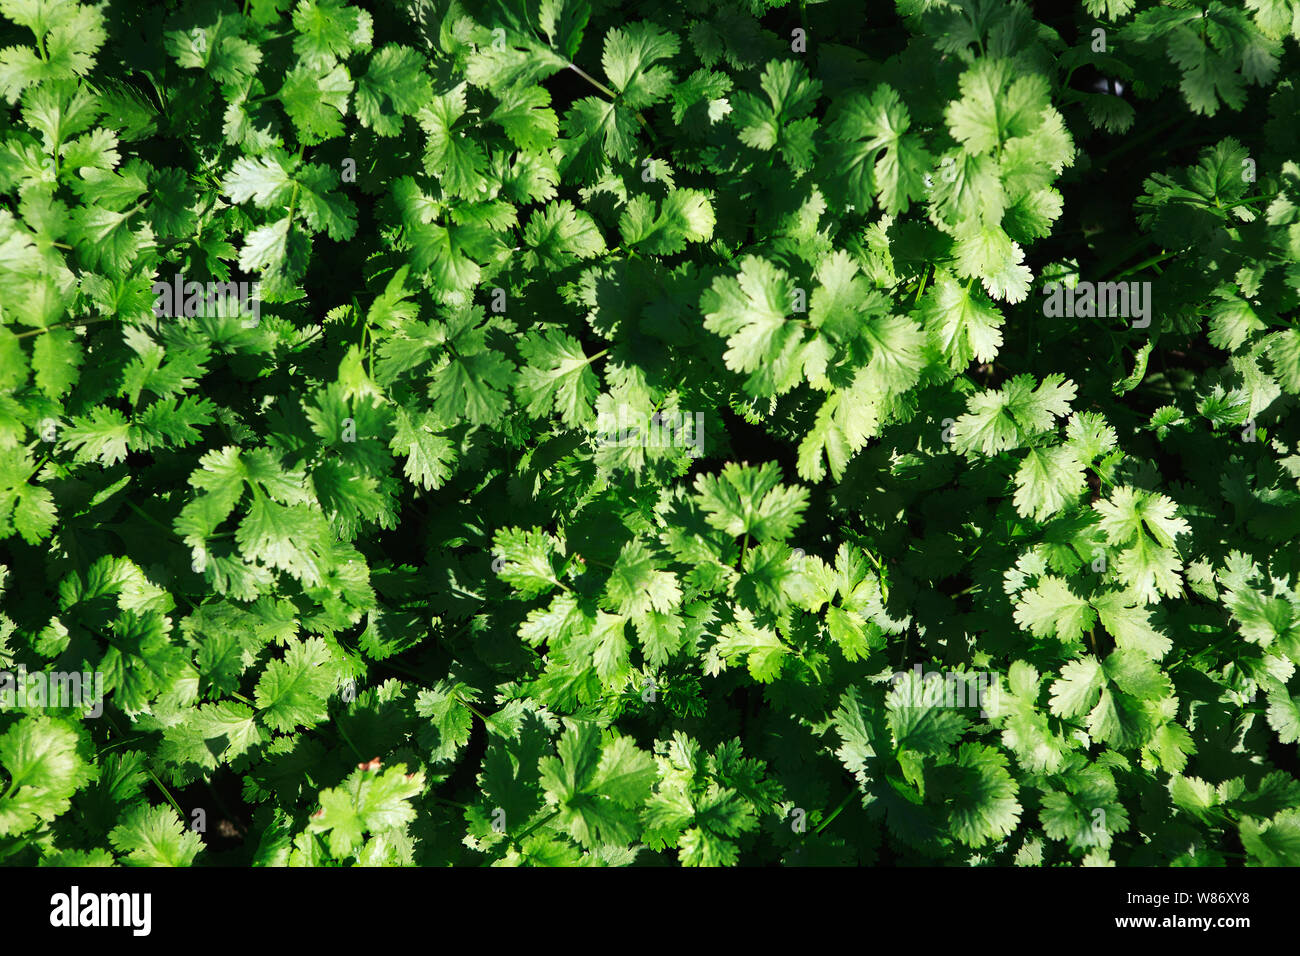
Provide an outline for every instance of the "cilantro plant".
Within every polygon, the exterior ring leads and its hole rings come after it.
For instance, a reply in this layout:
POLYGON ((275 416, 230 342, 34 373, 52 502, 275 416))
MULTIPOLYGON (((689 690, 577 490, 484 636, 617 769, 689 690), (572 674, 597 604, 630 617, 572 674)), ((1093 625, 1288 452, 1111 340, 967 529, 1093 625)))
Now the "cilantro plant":
POLYGON ((1300 865, 1300 323, 1300 102, 1296 0, 1094 0, 1034 8, 1020 0, 805 0, 195 0, 0 0, 0 594, 0 860, 17 865, 1300 865))

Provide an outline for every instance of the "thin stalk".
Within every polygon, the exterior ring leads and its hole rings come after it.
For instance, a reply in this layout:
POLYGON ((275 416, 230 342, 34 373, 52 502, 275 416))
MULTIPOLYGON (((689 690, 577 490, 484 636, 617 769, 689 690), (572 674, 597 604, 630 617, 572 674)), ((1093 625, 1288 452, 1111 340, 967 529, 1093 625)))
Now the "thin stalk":
POLYGON ((919 301, 926 286, 930 270, 928 266, 923 271, 918 286, 915 298, 913 303, 914 307, 919 301))
POLYGON ((591 84, 611 100, 618 98, 616 93, 584 71, 574 63, 570 62, 568 67, 591 84))
MULTIPOLYGON (((618 94, 590 75, 574 63, 570 62, 568 67, 598 90, 612 102, 618 100, 618 94)), ((657 137, 640 111, 633 111, 638 122, 651 138, 652 143, 658 144, 657 137)))
POLYGON ((561 810, 557 809, 549 815, 536 822, 516 837, 509 837, 518 847, 522 841, 533 832, 559 815, 561 810))
MULTIPOLYGON (((184 821, 185 813, 169 789, 153 771, 152 769, 146 766, 145 772, 167 801, 176 811, 179 817, 184 821)), ((113 719, 106 714, 106 720, 114 732, 120 737, 126 737, 113 719)))
POLYGON ((836 808, 832 812, 817 828, 814 832, 814 835, 820 835, 837 817, 849 804, 857 794, 856 789, 849 792, 836 808))
POLYGON ((341 722, 335 722, 334 726, 338 729, 340 735, 361 761, 366 759, 355 745, 346 732, 341 722))
POLYGON ((1155 125, 1136 137, 1130 139, 1110 152, 1095 160, 1093 166, 1099 166, 1104 165, 1122 153, 1159 135, 1182 119, 1178 115, 1173 115, 1164 121, 1155 125))
POLYGON ((488 718, 472 704, 466 700, 458 693, 453 695, 457 701, 486 724, 488 723, 488 718))
POLYGON ((139 516, 148 522, 170 534, 173 530, 148 514, 128 499, 124 499, 127 506, 139 516))
POLYGON ((470 806, 468 804, 451 800, 431 795, 427 798, 436 803, 462 809, 466 809, 470 806))
POLYGON ((0 861, 25 848, 30 845, 30 841, 32 837, 38 836, 45 832, 48 828, 43 827, 40 831, 27 835, 21 839, 13 839, 10 845, 0 850, 0 861))
POLYGON ((1173 251, 1164 251, 1160 255, 1154 256, 1128 269, 1113 278, 1120 279, 1178 255, 1183 254, 1184 250, 1175 250, 1173 251))
MULTIPOLYGON (((1219 208, 1224 209, 1229 209, 1252 202, 1264 199, 1270 199, 1275 198, 1275 194, 1260 194, 1243 198, 1230 203, 1225 204, 1215 201, 1214 205, 1219 208)), ((1186 201, 1199 203, 1208 206, 1210 202, 1199 197, 1193 197, 1186 201)))
POLYGON ((42 328, 21 333, 16 334, 15 339, 21 339, 46 333, 54 329, 65 327, 76 327, 88 325, 111 320, 117 316, 103 316, 103 317, 81 320, 77 320, 57 323, 42 328))

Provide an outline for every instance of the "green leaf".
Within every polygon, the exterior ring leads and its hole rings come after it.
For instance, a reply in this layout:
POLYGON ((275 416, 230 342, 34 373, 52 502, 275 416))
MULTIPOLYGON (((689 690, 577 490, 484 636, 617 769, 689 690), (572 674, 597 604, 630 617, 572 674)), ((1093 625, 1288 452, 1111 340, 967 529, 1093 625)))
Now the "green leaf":
POLYGON ((1096 619, 1096 615, 1089 602, 1075 594, 1063 579, 1048 575, 1043 577, 1035 588, 1022 592, 1015 611, 1015 621, 1036 637, 1053 636, 1064 643, 1074 643, 1092 627, 1096 619))
POLYGON ((907 671, 896 680, 886 699, 887 714, 886 721, 898 751, 911 751, 921 754, 935 754, 947 752, 968 728, 968 722, 953 706, 955 686, 952 682, 946 682, 942 675, 934 675, 924 679, 917 672, 907 671))
POLYGON ((721 637, 716 646, 717 655, 724 660, 743 659, 751 677, 760 683, 769 683, 779 676, 791 651, 781 640, 777 633, 769 628, 755 625, 750 614, 742 611, 737 622, 723 626, 721 637))
POLYGON ((956 419, 954 427, 954 447, 965 455, 977 450, 986 457, 1019 446, 1028 438, 1041 433, 1052 427, 1054 418, 1068 414, 1069 404, 1076 395, 1075 385, 1058 374, 1049 375, 1036 385, 1033 375, 1017 375, 1002 390, 990 390, 978 393, 968 400, 969 412, 956 419))
POLYGON ((905 214, 911 203, 924 198, 926 190, 924 175, 932 166, 933 158, 920 135, 907 132, 911 124, 909 111, 895 90, 887 84, 881 84, 869 96, 856 92, 837 106, 837 115, 827 131, 832 138, 846 144, 841 153, 836 154, 837 161, 845 164, 850 199, 857 206, 867 209, 874 195, 887 215, 905 214))
POLYGON ((329 65, 327 61, 316 66, 300 64, 287 73, 277 96, 295 127, 301 141, 308 144, 316 144, 343 134, 343 119, 347 114, 349 96, 355 86, 343 65, 329 65))
POLYGON ((589 423, 595 418, 592 406, 597 390, 597 381, 588 358, 577 340, 558 332, 533 332, 519 342, 520 351, 527 364, 521 368, 516 386, 521 401, 527 405, 529 413, 537 417, 545 416, 554 408, 566 425, 573 427, 589 423))
POLYGON ((808 494, 801 486, 788 487, 780 484, 780 468, 771 462, 757 468, 733 463, 726 465, 719 476, 699 475, 695 483, 695 497, 709 525, 733 537, 749 536, 760 542, 786 540, 802 520, 802 512, 807 508, 808 494))
POLYGON ((507 391, 514 380, 515 367, 503 356, 490 350, 484 350, 474 354, 455 356, 430 385, 429 396, 434 400, 434 411, 440 419, 451 422, 466 419, 473 424, 485 424, 495 422, 510 404, 507 391))
POLYGON ((392 451, 405 457, 404 472, 408 480, 428 490, 435 490, 443 485, 450 476, 450 467, 455 459, 455 448, 448 438, 438 433, 440 423, 437 417, 427 412, 413 415, 405 409, 399 408, 395 410, 393 437, 389 445, 392 451))
POLYGON ((560 544, 555 538, 539 529, 525 531, 515 528, 498 530, 493 542, 493 550, 501 564, 499 573, 504 581, 528 598, 545 593, 560 584, 554 568, 554 555, 562 553, 560 544))
POLYGON ((404 831, 417 815, 411 801, 423 791, 424 777, 422 770, 410 775, 403 763, 380 770, 368 764, 355 769, 341 786, 321 791, 319 798, 320 808, 309 820, 308 832, 325 834, 331 854, 340 858, 359 854, 366 834, 375 836, 404 831))
POLYGON ((557 757, 544 757, 538 763, 541 783, 547 802, 558 810, 557 824, 584 846, 631 842, 637 832, 635 811, 648 797, 657 773, 654 761, 626 737, 616 737, 604 743, 596 726, 588 721, 566 720, 564 732, 559 741, 557 757))
POLYGON ((811 166, 814 149, 812 134, 817 125, 815 120, 806 117, 816 103, 821 91, 821 81, 809 78, 805 65, 795 60, 770 60, 759 81, 767 102, 752 93, 742 92, 733 97, 731 118, 738 130, 741 141, 751 147, 765 151, 778 147, 787 163, 797 170, 811 166))
POLYGON ((536 152, 545 151, 558 137, 558 119, 549 106, 552 99, 546 89, 540 86, 514 87, 503 92, 500 102, 488 118, 500 124, 510 138, 520 149, 536 152))
POLYGON ((17 835, 30 829, 40 822, 50 822, 69 808, 71 795, 95 778, 95 768, 89 760, 89 750, 79 730, 65 721, 43 716, 24 716, 0 737, 0 766, 6 786, 0 793, 0 836, 17 835))
POLYGON ((946 803, 952 835, 967 846, 976 847, 1004 838, 1014 831, 1020 820, 1022 809, 1016 797, 1019 789, 1008 771, 1006 756, 994 748, 968 742, 959 748, 956 764, 950 770, 952 781, 945 788, 950 794, 946 803))
POLYGON ((292 24, 298 35, 294 37, 293 50, 309 66, 331 66, 337 58, 344 58, 354 51, 368 49, 372 36, 372 18, 370 12, 348 6, 344 0, 299 0, 293 11, 292 24))
POLYGON ((962 143, 967 152, 975 154, 992 150, 1008 139, 1032 134, 1042 123, 1044 110, 1048 108, 1048 84, 1045 78, 1035 73, 1023 74, 1012 80, 1013 72, 1011 61, 995 58, 980 58, 960 78, 961 99, 949 104, 945 112, 945 119, 954 138, 962 143))
POLYGON ((619 228, 625 244, 629 246, 638 246, 648 253, 661 255, 674 254, 682 251, 688 242, 704 242, 712 237, 715 221, 714 212, 705 193, 690 189, 673 189, 665 199, 657 213, 653 199, 644 194, 634 197, 620 217, 619 228))
POLYGON ((992 362, 1003 343, 1001 328, 1004 322, 1002 315, 978 290, 973 293, 948 273, 938 273, 931 289, 925 296, 922 315, 930 342, 944 354, 953 369, 965 368, 972 360, 982 363, 992 362))
POLYGON ((1269 821, 1262 822, 1246 816, 1240 820, 1238 829, 1243 846, 1251 856, 1265 866, 1291 866, 1300 865, 1300 814, 1292 809, 1278 814, 1269 821))
POLYGON ((764 259, 747 255, 741 260, 738 276, 718 276, 701 297, 700 304, 706 330, 727 337, 728 348, 723 357, 728 369, 750 375, 745 388, 752 393, 762 395, 780 394, 791 389, 806 376, 811 379, 818 368, 824 368, 825 358, 817 338, 805 342, 800 323, 786 319, 787 313, 796 301, 796 288, 785 273, 764 259))
POLYGON ((1051 687, 1051 710, 1056 716, 1069 718, 1082 716, 1093 709, 1105 684, 1105 676, 1099 662, 1093 656, 1067 662, 1061 669, 1061 676, 1051 687))
POLYGON ((1268 724, 1277 734, 1280 741, 1284 744, 1300 742, 1300 697, 1292 697, 1282 685, 1269 690, 1267 716, 1268 724))
POLYGON ((551 202, 544 210, 535 211, 524 230, 524 240, 531 251, 524 256, 527 263, 539 265, 549 269, 560 269, 604 252, 605 242, 596 224, 588 214, 575 208, 569 201, 551 202))
POLYGON ((1084 465, 1079 461, 1073 448, 1068 444, 1051 447, 1030 449, 1016 474, 1017 493, 1013 502, 1021 515, 1042 521, 1076 500, 1086 487, 1084 465))
POLYGON ((651 22, 628 23, 624 28, 613 29, 606 33, 602 65, 613 89, 619 93, 622 101, 631 109, 642 109, 653 104, 667 95, 672 81, 672 72, 668 67, 656 64, 675 55, 679 47, 678 37, 651 22))
POLYGON ((681 599, 681 592, 672 573, 656 569, 654 559, 648 548, 641 541, 633 540, 624 545, 606 583, 605 595, 614 610, 625 617, 638 618, 652 611, 666 613, 678 607, 681 599))
POLYGON ((125 865, 159 867, 189 867, 204 845, 200 836, 185 827, 172 808, 164 805, 151 806, 141 803, 127 812, 120 824, 109 833, 109 839, 125 865))
POLYGON ((300 726, 311 727, 328 718, 326 702, 337 686, 336 674, 328 647, 320 637, 289 644, 282 659, 269 661, 256 686, 255 701, 260 717, 271 729, 285 732, 300 726))

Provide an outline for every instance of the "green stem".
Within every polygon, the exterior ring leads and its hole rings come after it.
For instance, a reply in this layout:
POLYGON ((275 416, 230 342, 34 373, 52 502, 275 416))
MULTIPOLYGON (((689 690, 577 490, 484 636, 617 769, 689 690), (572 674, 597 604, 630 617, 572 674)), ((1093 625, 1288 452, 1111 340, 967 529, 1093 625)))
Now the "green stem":
POLYGON ((334 725, 338 730, 340 735, 357 756, 360 759, 364 761, 366 759, 355 745, 346 732, 341 722, 336 721, 334 725))
POLYGON ((926 286, 930 270, 928 266, 923 270, 913 304, 914 308, 919 301, 926 286))
POLYGON ((617 99, 617 94, 606 86, 595 79, 575 64, 570 62, 568 67, 591 84, 597 89, 612 100, 617 99))
MULTIPOLYGON (((5 848, 0 850, 0 861, 23 849, 30 845, 30 838, 38 834, 29 834, 25 837, 21 839, 15 839, 5 848)), ((42 832, 47 828, 42 828, 42 832)))
POLYGON ((1230 209, 1253 202, 1265 199, 1271 199, 1275 198, 1275 194, 1259 194, 1259 195, 1247 197, 1240 199, 1231 203, 1223 204, 1215 202, 1217 207, 1223 209, 1230 209))
POLYGON ((167 532, 169 535, 173 533, 173 529, 169 528, 156 519, 151 516, 128 499, 124 499, 129 508, 135 512, 140 517, 157 527, 167 532))
POLYGON ((1093 166, 1102 166, 1124 152, 1157 136, 1181 120, 1180 116, 1174 115, 1150 128, 1142 134, 1130 139, 1110 152, 1095 160, 1093 166))
MULTIPOLYGON (((292 221, 295 210, 296 202, 299 193, 300 185, 297 181, 295 181, 290 201, 287 212, 288 226, 286 230, 286 244, 288 241, 288 236, 289 232, 292 228, 292 221)), ((299 158, 301 158, 302 150, 300 147, 299 158)))
POLYGON ((557 809, 549 815, 537 821, 516 837, 510 837, 512 842, 519 846, 523 840, 533 832, 559 815, 561 810, 557 809))
POLYGON ((117 317, 115 316, 105 316, 103 317, 81 320, 77 320, 57 323, 42 328, 21 333, 16 334, 15 339, 21 339, 37 335, 44 334, 54 329, 65 327, 74 327, 83 326, 100 322, 109 321, 117 317))
POLYGON ((849 804, 857 794, 857 790, 852 790, 840 803, 832 812, 818 827, 814 832, 814 835, 820 835, 836 818, 849 804))
POLYGON ((1116 280, 1121 279, 1127 276, 1173 257, 1184 254, 1184 250, 1175 250, 1173 251, 1168 251, 1152 257, 1128 269, 1113 278, 1116 280))
POLYGON ((1103 263, 1095 268, 1098 275, 1107 275, 1115 268, 1121 264, 1131 255, 1139 249, 1154 242, 1154 237, 1148 234, 1141 234, 1111 256, 1103 263))
POLYGON ((486 724, 488 723, 488 718, 472 704, 464 699, 459 693, 455 693, 454 696, 458 702, 486 724))
POLYGON ((1231 643, 1239 640, 1238 635, 1232 634, 1213 643, 1192 654, 1182 658, 1172 664, 1168 669, 1171 671, 1185 664, 1192 663, 1200 659, 1211 652, 1219 649, 1225 644, 1231 643))
MULTIPOLYGON (((575 72, 612 101, 618 100, 618 94, 583 70, 574 63, 570 62, 567 66, 575 72)), ((634 111, 635 118, 648 134, 653 144, 658 144, 657 137, 640 111, 634 111)))
POLYGON ((37 461, 35 467, 28 473, 27 477, 22 480, 24 484, 32 478, 38 475, 41 469, 50 458, 50 454, 47 452, 37 461))
POLYGON ((135 743, 145 739, 148 735, 142 735, 138 737, 120 740, 107 744, 96 752, 98 755, 102 755, 117 747, 135 743))
MULTIPOLYGON (((144 769, 147 775, 168 802, 176 811, 180 820, 184 821, 185 815, 183 810, 168 788, 150 767, 145 765, 144 769)), ((111 717, 105 715, 107 721, 112 730, 121 737, 126 736, 111 717)))
POLYGON ((420 674, 413 669, 399 662, 391 660, 385 660, 381 662, 385 668, 392 669, 423 681, 427 679, 425 675, 420 674))
POLYGON ((436 803, 463 809, 467 809, 469 804, 454 801, 431 795, 429 799, 436 803))

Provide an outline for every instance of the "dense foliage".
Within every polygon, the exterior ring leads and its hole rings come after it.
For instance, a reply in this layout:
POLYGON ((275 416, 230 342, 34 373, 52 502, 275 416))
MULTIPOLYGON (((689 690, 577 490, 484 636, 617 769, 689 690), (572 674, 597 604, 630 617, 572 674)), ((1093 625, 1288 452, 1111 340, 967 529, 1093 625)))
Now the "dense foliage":
POLYGON ((908 863, 1019 865, 1300 864, 1300 415, 1300 144, 1296 0, 1094 0, 1034 8, 1018 0, 897 0, 896 5, 774 0, 185 0, 0 0, 0 573, 0 858, 11 864, 342 865, 908 863))

